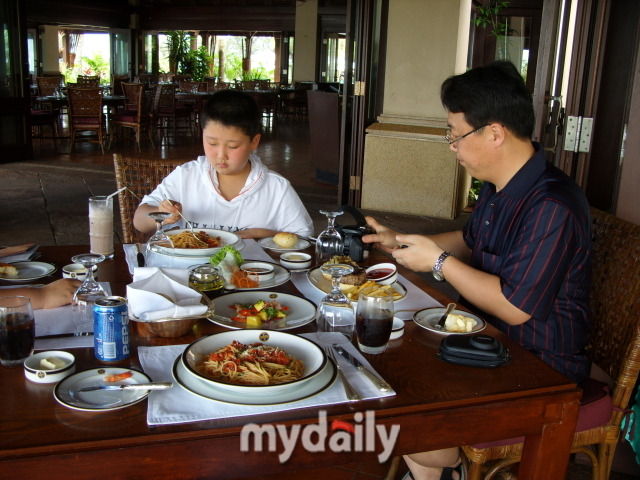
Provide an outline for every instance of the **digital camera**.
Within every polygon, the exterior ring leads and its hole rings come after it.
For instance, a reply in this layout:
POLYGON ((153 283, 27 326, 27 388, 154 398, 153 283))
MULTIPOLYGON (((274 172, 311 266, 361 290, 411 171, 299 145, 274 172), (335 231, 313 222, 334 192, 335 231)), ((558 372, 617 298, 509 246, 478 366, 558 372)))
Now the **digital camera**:
POLYGON ((362 236, 375 232, 365 223, 367 222, 361 212, 352 206, 345 205, 339 208, 343 213, 350 213, 356 222, 356 225, 336 225, 336 229, 343 238, 344 244, 343 255, 348 256, 356 262, 360 262, 368 258, 372 245, 362 242, 362 236))

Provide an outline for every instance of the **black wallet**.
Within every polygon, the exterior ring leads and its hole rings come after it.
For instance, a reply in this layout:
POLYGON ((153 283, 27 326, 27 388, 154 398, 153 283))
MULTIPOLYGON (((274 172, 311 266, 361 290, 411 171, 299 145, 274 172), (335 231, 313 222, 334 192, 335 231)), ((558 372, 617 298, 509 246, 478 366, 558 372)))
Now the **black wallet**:
POLYGON ((453 364, 489 368, 494 368, 509 363, 511 359, 508 349, 503 346, 498 340, 493 337, 484 334, 468 335, 454 334, 444 338, 441 342, 438 356, 443 360, 453 364))

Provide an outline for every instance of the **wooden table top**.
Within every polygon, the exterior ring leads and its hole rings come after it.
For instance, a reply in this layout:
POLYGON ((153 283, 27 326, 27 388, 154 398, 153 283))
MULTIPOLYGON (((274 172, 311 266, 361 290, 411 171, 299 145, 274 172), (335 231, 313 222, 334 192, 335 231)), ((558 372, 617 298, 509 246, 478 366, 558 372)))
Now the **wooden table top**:
MULTIPOLYGON (((375 425, 401 426, 393 455, 527 435, 519 478, 561 478, 566 468, 569 447, 577 416, 581 392, 573 383, 489 325, 486 331, 508 347, 513 358, 509 365, 488 369, 452 365, 435 358, 441 337, 410 322, 406 322, 404 336, 393 341, 383 354, 365 356, 371 364, 391 385, 398 394, 391 397, 322 407, 329 421, 339 419, 353 422, 357 412, 375 412, 375 425)), ((240 452, 239 431, 248 422, 281 424, 288 427, 318 423, 318 407, 255 416, 150 427, 146 422, 147 400, 120 410, 96 413, 71 410, 57 403, 52 395, 53 385, 34 384, 25 379, 22 368, 0 368, 0 389, 3 393, 3 407, 0 411, 0 467, 18 477, 53 471, 71 478, 94 478, 104 472, 115 478, 130 478, 143 474, 155 478, 186 478, 201 477, 232 478, 279 472, 287 469, 337 465, 372 457, 379 453, 370 451, 309 453, 298 443, 290 460, 281 466, 276 455, 262 452, 240 452)), ((142 324, 131 323, 132 355, 117 366, 141 369, 135 347, 189 343, 198 337, 225 330, 207 321, 200 320, 193 332, 181 338, 161 338, 153 336, 142 324)), ((122 295, 131 279, 121 247, 116 245, 116 256, 99 265, 99 281, 110 281, 113 294, 122 295)), ((42 261, 53 263, 60 267, 68 263, 72 255, 89 251, 87 246, 41 247, 42 261)), ((92 348, 72 349, 77 361, 77 371, 100 367, 92 348)), ((400 272, 409 280, 443 304, 449 300, 412 272, 402 268, 400 272)), ((289 282, 273 290, 296 292, 295 287, 289 282)), ((313 323, 288 333, 302 333, 316 329, 313 323)))

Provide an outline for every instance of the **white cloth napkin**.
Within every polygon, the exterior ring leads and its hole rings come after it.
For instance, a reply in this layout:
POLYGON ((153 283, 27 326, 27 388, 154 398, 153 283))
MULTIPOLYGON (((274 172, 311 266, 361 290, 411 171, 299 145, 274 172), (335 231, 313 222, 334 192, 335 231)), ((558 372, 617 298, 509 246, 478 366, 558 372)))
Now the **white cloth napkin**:
POLYGON ((143 321, 149 321, 167 318, 177 318, 204 314, 207 310, 207 306, 200 303, 202 295, 188 286, 188 269, 166 269, 155 267, 135 267, 133 282, 127 286, 127 297, 129 309, 131 314, 143 321))
MULTIPOLYGON (((314 396, 290 403, 277 405, 247 405, 231 404, 205 398, 195 394, 176 384, 171 372, 174 361, 183 351, 186 345, 174 345, 157 347, 138 347, 138 355, 145 372, 155 381, 174 381, 174 387, 168 390, 152 392, 148 401, 147 424, 153 425, 181 423, 205 420, 254 415, 279 411, 320 406, 348 402, 346 395, 338 377, 334 383, 325 390, 314 396)), ((365 400, 396 395, 394 391, 381 392, 375 388, 371 382, 340 356, 336 355, 345 374, 352 385, 365 400)), ((347 344, 343 346, 364 364, 371 367, 353 345, 347 344)), ((302 335, 319 343, 315 333, 302 335)), ((385 379, 392 383, 393 379, 385 379)))

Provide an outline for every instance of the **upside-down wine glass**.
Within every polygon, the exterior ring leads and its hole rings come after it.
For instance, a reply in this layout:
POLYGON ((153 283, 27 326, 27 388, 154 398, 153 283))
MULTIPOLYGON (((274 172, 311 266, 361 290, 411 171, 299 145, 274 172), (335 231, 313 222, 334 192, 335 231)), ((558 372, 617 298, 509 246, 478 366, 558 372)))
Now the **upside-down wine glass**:
POLYGON ((341 343, 346 343, 351 341, 355 327, 355 316, 354 309, 351 302, 342 292, 340 288, 340 281, 343 275, 351 274, 354 270, 354 266, 343 264, 329 264, 319 267, 322 273, 331 275, 332 281, 332 287, 330 292, 322 299, 318 305, 316 316, 316 320, 319 340, 326 344, 341 343), (343 336, 334 336, 333 333, 341 333, 343 336))
POLYGON ((75 328, 75 336, 87 334, 93 331, 93 307, 96 300, 107 295, 107 293, 99 283, 94 279, 93 269, 95 265, 105 260, 105 256, 100 254, 82 254, 73 256, 72 261, 83 265, 86 271, 86 275, 83 282, 73 295, 72 300, 73 317, 75 328))
POLYGON ((315 249, 317 265, 320 266, 331 259, 334 255, 342 255, 344 248, 344 241, 342 237, 335 227, 335 218, 344 213, 341 211, 330 211, 320 210, 320 213, 324 214, 328 220, 328 227, 317 236, 315 249))
POLYGON ((162 224, 165 219, 171 215, 171 213, 158 211, 149 213, 147 215, 156 222, 156 231, 153 235, 147 242, 145 257, 148 265, 150 259, 151 253, 161 251, 163 247, 166 248, 174 248, 173 242, 162 229, 162 224))

